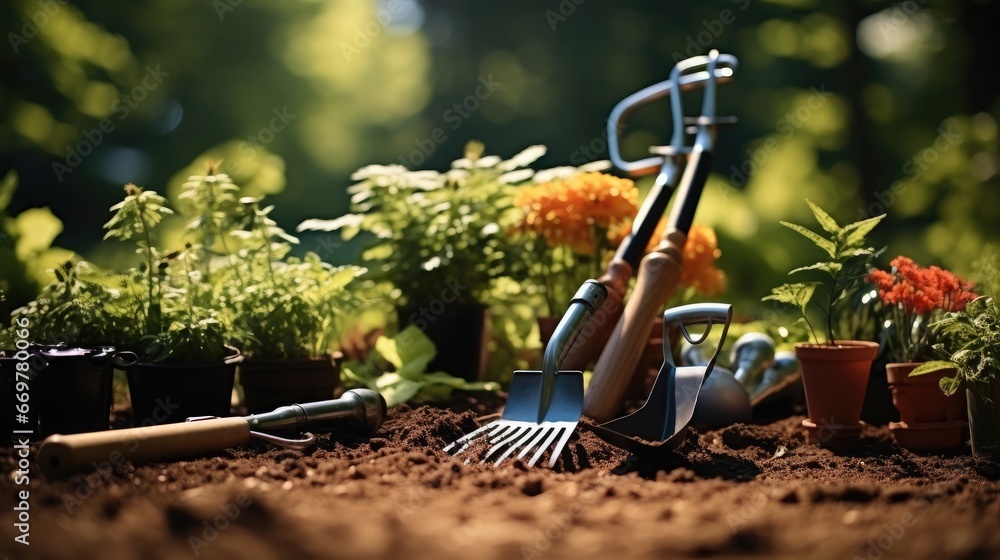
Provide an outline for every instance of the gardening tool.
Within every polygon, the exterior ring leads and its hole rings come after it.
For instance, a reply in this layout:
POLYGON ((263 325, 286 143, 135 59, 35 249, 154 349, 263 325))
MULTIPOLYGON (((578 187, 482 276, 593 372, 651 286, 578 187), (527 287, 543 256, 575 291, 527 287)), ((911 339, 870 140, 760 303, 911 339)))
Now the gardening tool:
POLYGON ((387 412, 385 399, 378 393, 367 389, 348 390, 342 398, 280 407, 271 412, 243 417, 190 417, 187 422, 71 435, 54 435, 45 439, 39 448, 38 461, 43 472, 48 478, 61 478, 74 473, 120 464, 127 460, 136 463, 148 463, 206 454, 244 443, 252 436, 289 449, 305 449, 316 443, 315 435, 304 430, 311 429, 329 431, 334 424, 344 422, 350 427, 366 435, 374 434, 382 424, 387 412), (288 439, 270 434, 265 431, 293 431, 301 433, 301 439, 288 439))
POLYGON ((752 419, 752 410, 749 393, 735 378, 733 372, 717 363, 703 385, 696 404, 690 424, 696 428, 717 429, 737 423, 748 422, 752 419))
POLYGON ((536 449, 527 466, 533 466, 553 444, 548 467, 553 467, 577 425, 581 415, 583 395, 583 379, 581 371, 561 370, 560 365, 577 337, 608 295, 606 287, 596 280, 588 280, 578 290, 557 327, 545 351, 541 371, 515 371, 510 386, 507 403, 500 419, 477 429, 445 447, 445 452, 462 453, 481 437, 485 437, 492 446, 483 458, 484 462, 500 452, 494 464, 498 464, 518 450, 517 458, 524 458, 531 450, 536 449))
POLYGON ((641 451, 664 447, 671 450, 683 440, 683 434, 694 413, 703 384, 711 373, 725 340, 732 317, 732 306, 727 304, 693 304, 668 309, 663 316, 663 333, 664 363, 658 373, 649 396, 643 406, 633 413, 590 428, 598 435, 610 443, 629 450, 641 451), (707 340, 714 325, 723 325, 722 334, 709 363, 703 366, 677 367, 672 356, 672 344, 669 335, 672 328, 677 330, 689 344, 698 345, 707 340), (696 337, 689 332, 688 327, 704 323, 706 330, 696 337))
POLYGON ((780 351, 775 354, 771 365, 764 371, 761 382, 751 393, 751 405, 755 407, 784 392, 788 388, 801 381, 801 364, 793 351, 780 351))
MULTIPOLYGON (((672 71, 670 79, 646 88, 627 97, 615 106, 609 118, 607 131, 609 154, 617 168, 635 177, 659 172, 635 218, 630 233, 624 238, 599 281, 608 288, 608 296, 593 320, 594 329, 580 337, 571 349, 562 367, 570 370, 583 369, 598 357, 621 314, 629 282, 640 262, 666 208, 689 149, 684 147, 684 117, 679 92, 696 88, 713 81, 709 72, 683 73, 704 64, 707 58, 702 56, 682 61, 672 71), (619 139, 627 117, 638 108, 670 95, 671 91, 676 92, 670 99, 674 129, 669 146, 661 149, 660 155, 638 161, 626 161, 619 152, 619 139)), ((715 79, 724 82, 732 77, 737 61, 732 55, 720 55, 713 71, 715 79)))
MULTIPOLYGON (((681 119, 685 122, 698 124, 696 136, 661 242, 655 250, 642 258, 635 288, 598 360, 584 399, 584 413, 598 422, 605 422, 612 417, 620 405, 657 313, 675 288, 681 272, 681 252, 711 166, 716 126, 735 122, 732 117, 721 118, 715 116, 715 71, 721 55, 713 50, 708 56, 689 59, 674 67, 671 78, 675 80, 680 72, 698 65, 706 65, 709 78, 706 83, 701 116, 693 120, 681 119)), ((668 159, 678 151, 672 146, 650 148, 651 152, 659 154, 668 159)), ((736 66, 736 59, 727 55, 728 64, 736 66)), ((680 108, 680 99, 675 104, 680 108)))
POLYGON ((764 333, 751 332, 743 335, 733 345, 730 356, 730 367, 735 369, 735 378, 752 394, 756 393, 761 385, 765 371, 773 363, 775 354, 775 345, 773 339, 764 333))

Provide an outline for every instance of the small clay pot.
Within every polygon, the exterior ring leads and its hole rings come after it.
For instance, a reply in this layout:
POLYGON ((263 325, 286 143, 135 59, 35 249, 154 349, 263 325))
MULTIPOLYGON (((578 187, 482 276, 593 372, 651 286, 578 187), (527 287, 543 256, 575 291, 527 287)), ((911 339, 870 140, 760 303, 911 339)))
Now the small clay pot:
POLYGON ((921 363, 891 363, 886 365, 887 378, 894 406, 900 413, 900 421, 908 424, 949 422, 966 418, 966 401, 964 389, 951 396, 946 395, 940 390, 939 381, 944 377, 954 377, 957 373, 954 368, 909 378, 909 374, 921 363))
POLYGON ((809 419, 802 424, 807 428, 810 442, 831 448, 848 447, 857 442, 863 424, 860 418, 871 365, 877 354, 879 344, 867 341, 838 340, 831 344, 814 344, 800 343, 795 346, 796 355, 802 364, 802 374, 809 419))
POLYGON ((248 358, 238 368, 239 382, 243 389, 244 402, 249 413, 269 412, 281 406, 333 399, 334 393, 340 383, 340 369, 337 357, 343 357, 339 352, 337 356, 314 359, 272 359, 248 358))

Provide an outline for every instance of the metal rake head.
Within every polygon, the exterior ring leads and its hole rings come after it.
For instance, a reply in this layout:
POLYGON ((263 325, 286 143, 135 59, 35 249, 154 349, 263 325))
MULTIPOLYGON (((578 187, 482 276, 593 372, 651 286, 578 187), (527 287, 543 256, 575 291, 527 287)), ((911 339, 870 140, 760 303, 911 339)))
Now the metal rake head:
POLYGON ((541 421, 536 420, 542 395, 542 371, 515 371, 512 379, 507 403, 501 419, 481 427, 446 446, 444 450, 454 455, 464 452, 477 442, 484 438, 490 447, 483 457, 482 462, 493 461, 494 465, 498 465, 509 457, 524 459, 534 450, 528 463, 529 467, 534 466, 551 447, 551 452, 548 467, 554 467, 575 430, 582 412, 583 390, 583 377, 580 371, 560 371, 556 374, 555 389, 550 406, 541 421))

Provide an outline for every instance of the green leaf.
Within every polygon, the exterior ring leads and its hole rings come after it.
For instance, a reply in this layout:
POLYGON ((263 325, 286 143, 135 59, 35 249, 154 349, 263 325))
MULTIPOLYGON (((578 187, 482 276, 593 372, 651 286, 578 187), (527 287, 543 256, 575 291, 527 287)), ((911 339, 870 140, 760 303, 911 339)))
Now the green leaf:
POLYGON ((842 230, 838 223, 828 214, 817 205, 807 198, 806 201, 820 225, 827 232, 834 235, 839 234, 842 230))
POLYGON ((10 170, 0 182, 0 212, 6 210, 18 186, 18 177, 16 171, 10 170))
POLYGON ((957 392, 961 384, 961 380, 958 375, 955 377, 943 377, 939 381, 939 387, 945 395, 950 396, 957 392))
POLYGON ((910 372, 908 376, 913 377, 932 373, 947 369, 958 367, 956 363, 950 361, 938 360, 925 362, 910 372))
POLYGON ((807 305, 812 298, 818 283, 792 283, 781 285, 772 289, 772 294, 768 296, 764 297, 762 301, 775 301, 796 306, 804 313, 807 305))
POLYGON ((824 251, 832 258, 837 258, 836 246, 833 242, 828 240, 816 233, 803 226, 785 221, 780 221, 781 225, 789 228, 799 233, 814 243, 818 247, 824 251))
POLYGON ((401 375, 410 379, 425 376, 426 367, 436 355, 437 351, 433 342, 416 326, 410 325, 402 330, 395 338, 398 355, 402 365, 394 364, 401 375))
POLYGON ((404 403, 414 397, 423 387, 423 383, 418 382, 406 379, 399 375, 394 373, 388 373, 379 377, 375 382, 374 390, 378 391, 385 399, 389 407, 395 406, 404 403))
POLYGON ((843 242, 846 247, 855 247, 863 244, 867 235, 877 226, 880 221, 886 217, 886 213, 881 215, 871 218, 850 224, 843 228, 843 233, 848 235, 844 238, 843 242))
POLYGON ((791 275, 802 272, 811 271, 822 271, 834 276, 841 270, 843 265, 841 263, 833 262, 822 262, 807 266, 794 269, 788 273, 791 275))

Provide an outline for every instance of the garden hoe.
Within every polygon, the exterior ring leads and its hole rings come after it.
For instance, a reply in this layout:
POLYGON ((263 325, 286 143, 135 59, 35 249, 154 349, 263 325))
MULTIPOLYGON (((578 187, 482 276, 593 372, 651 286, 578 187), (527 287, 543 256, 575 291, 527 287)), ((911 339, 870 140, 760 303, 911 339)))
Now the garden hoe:
POLYGON ((616 105, 609 116, 607 128, 609 155, 616 168, 634 177, 658 173, 635 218, 631 231, 621 243, 599 281, 608 288, 608 297, 596 315, 588 332, 578 338, 561 367, 571 370, 584 369, 598 358, 623 310, 623 302, 630 280, 639 264, 667 206, 689 151, 684 148, 684 121, 680 95, 684 91, 702 87, 705 83, 725 82, 732 78, 737 61, 732 55, 719 55, 711 74, 707 70, 689 74, 683 72, 705 65, 707 57, 701 56, 680 62, 673 70, 669 79, 634 93, 616 105), (619 139, 629 115, 639 108, 668 96, 672 93, 670 101, 674 129, 669 146, 660 148, 658 155, 637 161, 626 161, 620 153, 619 139))
POLYGON ((663 340, 664 362, 654 382, 652 389, 643 406, 634 413, 591 428, 600 437, 617 446, 634 451, 645 451, 661 447, 673 449, 683 441, 684 430, 693 417, 699 394, 703 385, 712 371, 727 335, 732 316, 732 306, 727 304, 693 304, 669 309, 663 315, 663 340), (706 341, 714 325, 724 325, 721 337, 708 363, 702 366, 675 367, 672 352, 673 345, 669 335, 671 331, 680 332, 689 344, 696 346, 706 341), (697 324, 706 325, 703 333, 694 338, 687 328, 697 324))
MULTIPOLYGON (((705 65, 709 79, 705 87, 701 117, 683 121, 697 125, 696 136, 659 247, 641 259, 635 288, 595 366, 594 373, 584 399, 584 414, 598 422, 608 422, 619 408, 658 312, 676 287, 681 271, 681 253, 710 170, 716 129, 718 125, 736 122, 732 117, 720 118, 715 116, 716 70, 719 60, 725 60, 728 65, 735 67, 738 61, 730 55, 721 55, 714 49, 709 55, 685 60, 673 68, 672 76, 676 81, 678 73, 696 66, 705 65)), ((665 148, 652 147, 649 151, 672 157, 677 151, 673 145, 665 148)), ((676 99, 673 106, 675 113, 680 112, 680 100, 676 99)))
POLYGON ((490 460, 496 455, 495 466, 518 451, 516 458, 524 458, 535 449, 527 465, 533 467, 551 446, 549 468, 555 465, 581 417, 583 398, 583 377, 581 371, 561 370, 560 365, 575 340, 607 296, 607 288, 597 280, 587 280, 576 293, 544 352, 541 371, 515 371, 509 388, 508 399, 500 420, 488 424, 464 436, 443 449, 456 455, 468 449, 481 437, 485 437, 491 446, 482 460, 490 460))
POLYGON ((253 436, 289 449, 306 449, 316 442, 315 436, 306 430, 330 431, 335 423, 343 423, 365 435, 373 435, 382 424, 387 412, 386 401, 379 393, 366 389, 354 389, 346 392, 338 399, 279 407, 272 412, 242 417, 219 418, 215 417, 188 418, 187 422, 71 435, 52 435, 44 440, 39 449, 38 459, 42 472, 51 479, 63 478, 74 473, 122 464, 126 460, 138 464, 204 455, 245 443, 253 436), (287 439, 270 434, 264 431, 294 431, 302 434, 302 439, 287 439))

